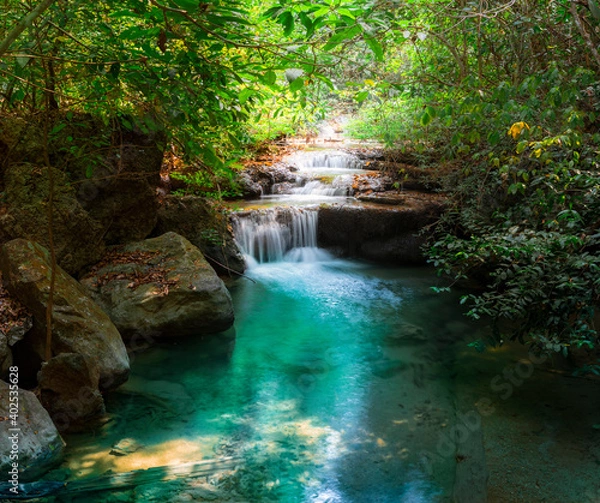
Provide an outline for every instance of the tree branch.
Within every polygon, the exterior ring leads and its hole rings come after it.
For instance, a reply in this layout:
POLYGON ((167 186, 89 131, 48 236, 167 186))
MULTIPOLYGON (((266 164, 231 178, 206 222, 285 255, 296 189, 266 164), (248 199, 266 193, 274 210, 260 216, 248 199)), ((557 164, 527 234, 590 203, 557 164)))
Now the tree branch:
POLYGON ((0 44, 0 58, 7 52, 12 44, 31 23, 45 11, 55 0, 43 0, 40 4, 27 15, 17 24, 0 44))
POLYGON ((598 67, 600 68, 600 55, 593 42, 589 34, 584 27, 583 22, 581 18, 577 9, 577 0, 571 0, 570 5, 570 11, 572 15, 576 25, 587 46, 589 50, 592 54, 595 60, 598 67))

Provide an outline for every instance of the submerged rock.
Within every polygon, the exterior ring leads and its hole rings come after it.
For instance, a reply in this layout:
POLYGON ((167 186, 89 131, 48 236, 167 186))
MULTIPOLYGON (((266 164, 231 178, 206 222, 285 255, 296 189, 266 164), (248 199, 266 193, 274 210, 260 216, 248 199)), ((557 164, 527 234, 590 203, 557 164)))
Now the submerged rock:
MULTIPOLYGON (((127 379, 129 372, 129 360, 125 346, 115 326, 97 304, 90 299, 80 284, 65 272, 62 268, 58 267, 56 273, 52 318, 53 331, 52 336, 52 354, 57 355, 63 353, 76 353, 86 357, 99 376, 100 389, 114 389, 127 379)), ((0 250, 0 266, 6 285, 7 290, 31 311, 34 320, 33 327, 21 344, 25 343, 42 359, 45 353, 46 321, 46 310, 49 296, 51 276, 51 261, 48 251, 38 244, 22 239, 16 239, 4 245, 0 250)))
POLYGON ((401 323, 394 327, 394 330, 386 336, 386 340, 391 344, 401 344, 405 342, 409 343, 422 342, 428 341, 430 339, 421 327, 408 323, 401 323))
POLYGON ((10 472, 14 459, 10 460, 13 444, 10 438, 14 433, 18 433, 18 481, 23 482, 37 479, 61 460, 65 444, 47 412, 33 393, 22 389, 18 389, 18 418, 12 415, 9 398, 16 395, 10 395, 11 388, 8 383, 0 381, 0 417, 4 419, 3 423, 3 433, 0 437, 0 470, 10 481, 10 472), (18 432, 13 432, 10 428, 18 428, 18 432))
POLYGON ((42 370, 38 374, 38 381, 41 402, 49 413, 58 429, 62 432, 76 432, 88 430, 99 424, 99 420, 105 415, 104 401, 98 389, 99 385, 99 376, 97 371, 85 357, 79 354, 71 353, 64 353, 54 357, 42 366, 42 370))
POLYGON ((152 333, 161 336, 202 335, 224 331, 232 325, 234 317, 231 298, 224 284, 203 256, 199 249, 182 236, 169 232, 159 237, 111 249, 105 260, 80 281, 89 294, 108 314, 124 336, 131 337, 135 335, 152 333))
POLYGON ((201 250, 205 257, 218 273, 226 275, 233 273, 238 275, 244 273, 246 266, 245 261, 234 239, 233 234, 226 215, 209 205, 204 199, 194 196, 177 197, 173 196, 166 196, 158 213, 158 220, 155 232, 158 236, 168 232, 174 232, 184 237, 201 250))
POLYGON ((128 455, 134 453, 143 448, 143 445, 136 440, 131 438, 125 438, 113 445, 109 454, 116 456, 123 456, 128 455))

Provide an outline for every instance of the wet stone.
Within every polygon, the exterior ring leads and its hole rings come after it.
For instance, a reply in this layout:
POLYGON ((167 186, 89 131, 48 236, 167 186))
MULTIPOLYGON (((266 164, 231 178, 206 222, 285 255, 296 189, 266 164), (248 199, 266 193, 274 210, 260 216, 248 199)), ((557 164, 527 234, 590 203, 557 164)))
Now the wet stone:
POLYGON ((111 450, 109 453, 110 455, 119 456, 123 456, 131 454, 136 452, 143 448, 143 445, 134 439, 130 438, 125 438, 113 445, 111 450))

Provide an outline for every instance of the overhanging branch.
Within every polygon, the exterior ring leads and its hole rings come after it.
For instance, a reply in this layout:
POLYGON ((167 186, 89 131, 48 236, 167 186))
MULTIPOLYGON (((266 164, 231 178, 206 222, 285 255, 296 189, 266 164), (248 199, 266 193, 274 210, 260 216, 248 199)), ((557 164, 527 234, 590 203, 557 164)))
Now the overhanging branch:
POLYGON ((45 11, 55 0, 44 0, 17 24, 0 44, 0 59, 7 52, 12 44, 31 23, 45 11))

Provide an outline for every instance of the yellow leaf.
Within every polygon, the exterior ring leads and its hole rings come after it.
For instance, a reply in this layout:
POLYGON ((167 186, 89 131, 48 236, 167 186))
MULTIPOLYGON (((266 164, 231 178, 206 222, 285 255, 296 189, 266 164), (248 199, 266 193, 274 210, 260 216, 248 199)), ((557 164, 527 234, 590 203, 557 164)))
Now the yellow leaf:
POLYGON ((515 141, 521 134, 524 129, 530 130, 530 126, 525 122, 524 121, 520 121, 513 124, 508 131, 507 135, 511 136, 515 141))

